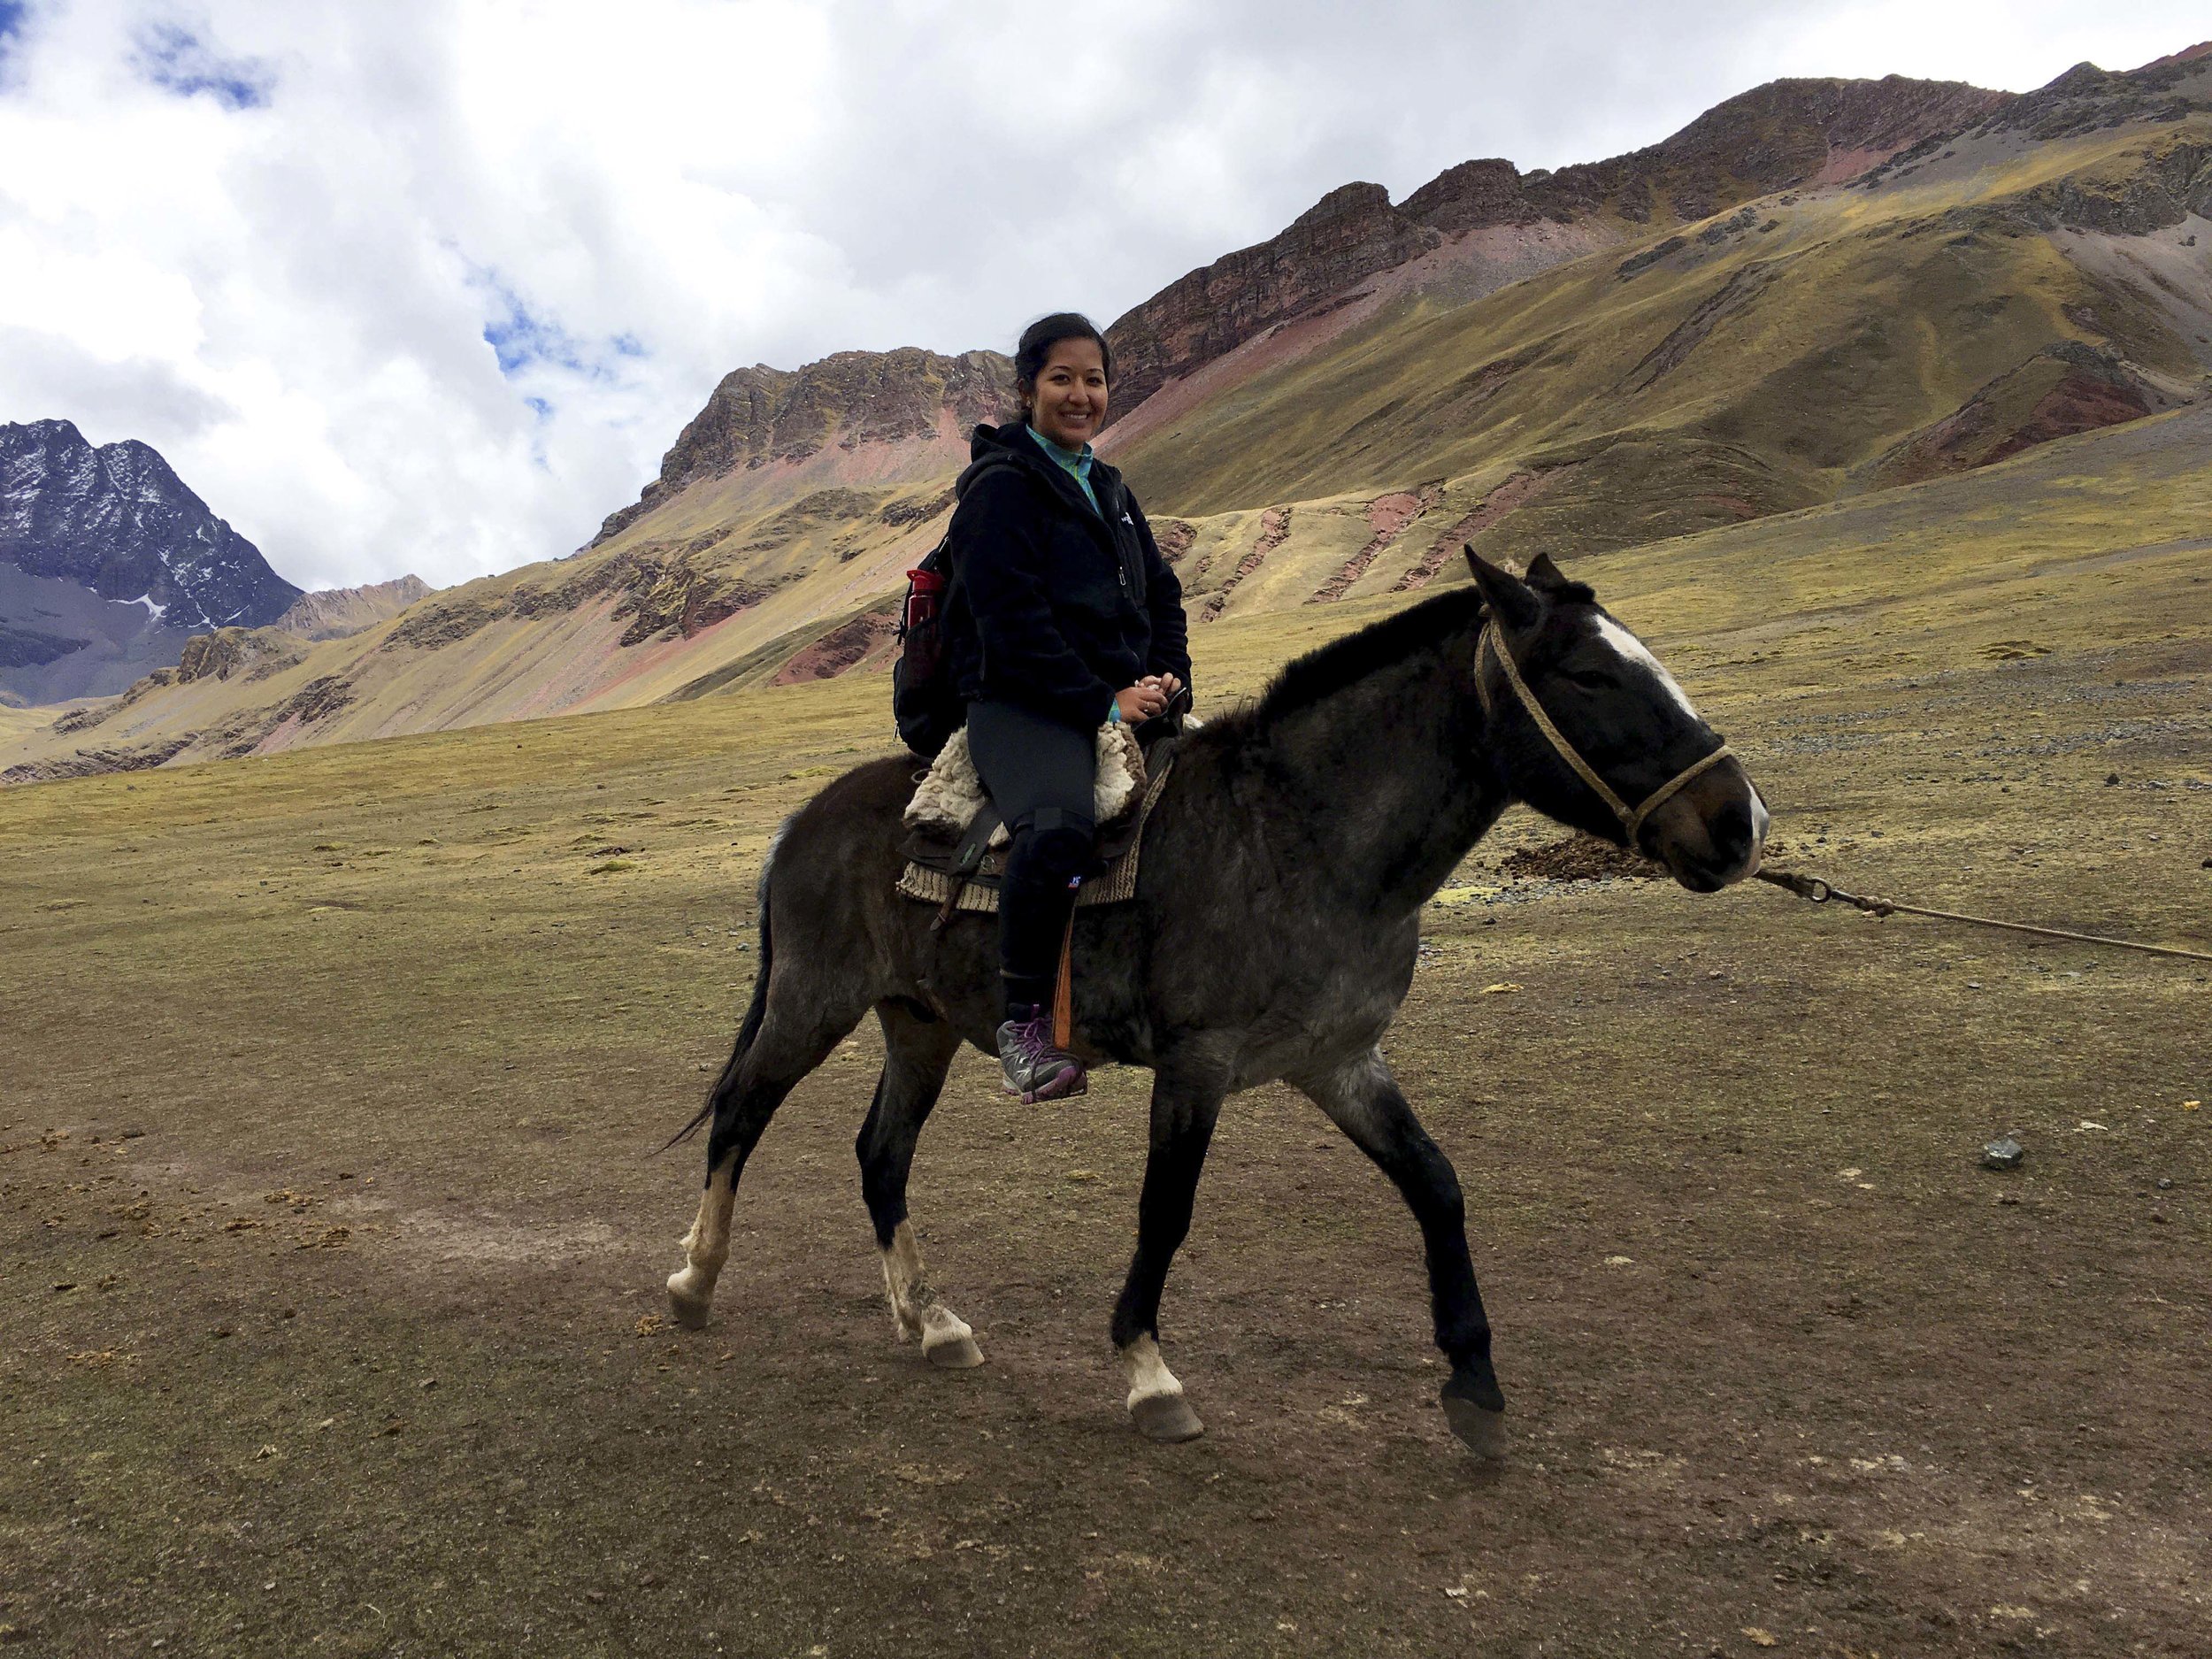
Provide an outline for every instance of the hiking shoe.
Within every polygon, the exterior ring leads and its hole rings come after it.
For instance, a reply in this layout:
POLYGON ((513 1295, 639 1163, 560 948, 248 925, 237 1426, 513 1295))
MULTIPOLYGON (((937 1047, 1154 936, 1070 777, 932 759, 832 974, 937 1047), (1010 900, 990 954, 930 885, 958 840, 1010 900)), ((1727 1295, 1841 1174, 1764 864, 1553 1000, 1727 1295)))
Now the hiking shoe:
POLYGON ((1003 1070, 1003 1086, 1006 1093, 1019 1095, 1025 1104, 1060 1099, 1087 1092, 1087 1081, 1084 1067, 1077 1058, 1054 1046, 1050 1017, 1041 1010, 1025 1019, 1009 1019, 997 1029, 997 1041, 1003 1070))

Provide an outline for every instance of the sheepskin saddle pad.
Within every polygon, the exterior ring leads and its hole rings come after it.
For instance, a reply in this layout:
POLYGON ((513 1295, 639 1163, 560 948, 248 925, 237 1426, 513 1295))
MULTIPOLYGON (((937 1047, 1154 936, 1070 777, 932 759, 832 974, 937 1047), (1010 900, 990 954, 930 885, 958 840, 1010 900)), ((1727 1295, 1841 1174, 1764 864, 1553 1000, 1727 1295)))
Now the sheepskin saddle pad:
MULTIPOLYGON (((909 833, 903 849, 908 860, 897 886, 902 895, 940 905, 947 917, 955 910, 991 914, 998 909, 998 884, 1011 841, 975 771, 964 728, 954 734, 919 784, 902 818, 909 833)), ((1171 768, 1158 749, 1151 769, 1133 733, 1125 725, 1109 723, 1098 728, 1094 805, 1098 869, 1079 891, 1079 904, 1114 903, 1135 896, 1138 851, 1144 823, 1171 768)))

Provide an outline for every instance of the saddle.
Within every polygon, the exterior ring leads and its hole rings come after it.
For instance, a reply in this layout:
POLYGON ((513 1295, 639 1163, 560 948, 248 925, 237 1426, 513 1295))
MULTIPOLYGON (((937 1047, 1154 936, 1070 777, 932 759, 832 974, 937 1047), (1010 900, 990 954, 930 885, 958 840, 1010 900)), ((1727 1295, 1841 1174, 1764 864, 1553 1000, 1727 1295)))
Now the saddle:
MULTIPOLYGON (((903 897, 940 906, 934 926, 942 927, 956 912, 995 913, 1011 837, 974 772, 964 729, 954 735, 919 784, 903 818, 909 833, 901 849, 907 860, 895 888, 903 897)), ((1112 724, 1100 727, 1095 805, 1097 827, 1092 864, 1077 893, 1079 907, 1121 902, 1135 897, 1143 829, 1171 771, 1176 736, 1164 734, 1148 749, 1126 726, 1112 724)))

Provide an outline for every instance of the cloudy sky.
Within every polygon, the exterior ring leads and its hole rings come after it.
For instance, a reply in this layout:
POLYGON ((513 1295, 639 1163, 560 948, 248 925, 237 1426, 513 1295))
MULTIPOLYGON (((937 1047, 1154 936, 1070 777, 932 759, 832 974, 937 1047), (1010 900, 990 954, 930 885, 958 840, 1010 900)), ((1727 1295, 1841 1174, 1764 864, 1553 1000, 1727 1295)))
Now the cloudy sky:
POLYGON ((1922 75, 2024 90, 2085 59, 2128 68, 2212 34, 2201 0, 1696 0, 1658 7, 1635 0, 1124 0, 1101 6, 763 0, 0 0, 0 421, 67 417, 95 442, 142 437, 296 582, 313 588, 418 572, 440 585, 572 550, 636 491, 723 372, 756 360, 787 367, 843 348, 1004 349, 1028 317, 1069 304, 1108 320, 1193 266, 1271 234, 1338 183, 1374 179, 1400 197, 1451 164, 1480 155, 1554 167, 1655 142, 1721 99, 1778 75, 1922 75))

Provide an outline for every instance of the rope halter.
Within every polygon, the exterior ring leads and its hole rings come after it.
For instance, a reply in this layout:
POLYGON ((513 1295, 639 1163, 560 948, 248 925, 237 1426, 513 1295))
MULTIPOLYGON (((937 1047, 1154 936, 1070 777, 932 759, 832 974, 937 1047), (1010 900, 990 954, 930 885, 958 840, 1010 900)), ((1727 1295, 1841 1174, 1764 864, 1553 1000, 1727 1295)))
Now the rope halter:
POLYGON ((1623 824, 1629 850, 1640 851, 1639 833, 1651 814, 1693 780, 1734 751, 1725 742, 1675 775, 1632 809, 1583 757, 1553 722, 1523 678, 1509 651, 1506 649, 1495 622, 1486 611, 1475 657, 1476 686, 1486 718, 1493 717, 1492 701, 1482 672, 1486 652, 1495 657, 1518 701, 1557 754, 1611 810, 1623 824))

